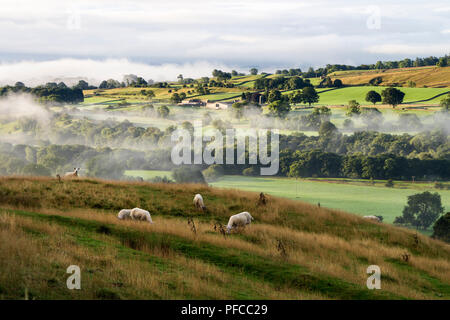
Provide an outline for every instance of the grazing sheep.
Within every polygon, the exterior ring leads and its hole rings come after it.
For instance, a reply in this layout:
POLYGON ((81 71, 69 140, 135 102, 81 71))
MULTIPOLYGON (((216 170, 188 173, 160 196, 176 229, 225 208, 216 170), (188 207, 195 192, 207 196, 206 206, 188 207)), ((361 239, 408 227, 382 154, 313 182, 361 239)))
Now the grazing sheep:
POLYGON ((70 178, 74 177, 78 177, 78 171, 81 169, 79 168, 74 168, 74 171, 72 172, 66 172, 64 175, 64 177, 68 177, 70 178))
POLYGON ((381 219, 379 217, 372 215, 368 215, 370 216, 365 216, 362 218, 372 220, 377 222, 381 222, 381 219))
POLYGON ((241 212, 241 213, 233 215, 230 218, 227 227, 227 233, 231 233, 230 232, 233 227, 240 226, 244 226, 250 224, 254 219, 250 214, 249 212, 241 212))
POLYGON ((206 208, 203 201, 203 197, 199 194, 196 194, 194 197, 193 202, 196 209, 200 209, 204 211, 206 210, 206 208))
POLYGON ((130 214, 132 210, 133 209, 121 209, 117 217, 122 220, 126 219, 131 218, 130 215, 130 214))
POLYGON ((139 208, 135 208, 131 210, 130 215, 131 219, 136 220, 144 221, 148 221, 149 223, 153 224, 153 222, 150 213, 147 211, 139 208))

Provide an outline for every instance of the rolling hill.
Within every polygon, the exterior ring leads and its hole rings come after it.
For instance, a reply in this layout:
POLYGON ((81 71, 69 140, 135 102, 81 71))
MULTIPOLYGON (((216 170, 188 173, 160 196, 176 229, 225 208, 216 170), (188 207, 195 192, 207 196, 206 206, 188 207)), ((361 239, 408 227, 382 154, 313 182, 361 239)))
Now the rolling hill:
POLYGON ((387 86, 392 86, 390 85, 407 87, 410 80, 418 87, 446 88, 450 87, 450 67, 425 67, 405 68, 381 70, 361 70, 343 71, 335 72, 330 75, 333 80, 337 78, 341 79, 344 85, 364 85, 369 84, 369 81, 380 76, 382 82, 378 85, 387 86))
MULTIPOLYGON (((408 104, 438 104, 444 95, 450 91, 450 67, 441 68, 437 67, 419 67, 415 68, 390 69, 386 70, 362 70, 340 71, 329 74, 332 79, 341 79, 346 88, 319 88, 320 98, 319 105, 338 105, 347 104, 349 100, 356 100, 366 105, 365 94, 370 90, 382 91, 386 86, 396 86, 406 93, 404 103, 408 104), (375 86, 370 86, 370 81, 378 77, 380 82, 375 86), (414 82, 415 87, 410 87, 410 81, 414 82)), ((234 84, 234 88, 214 87, 209 88, 211 94, 201 95, 195 92, 195 88, 189 86, 184 88, 177 83, 171 83, 172 88, 131 88, 133 87, 101 90, 84 90, 85 99, 83 105, 105 105, 116 104, 125 100, 130 103, 153 103, 162 102, 167 103, 174 92, 187 94, 187 98, 191 98, 214 101, 232 101, 240 98, 243 92, 252 91, 256 79, 267 77, 272 78, 280 76, 275 74, 261 74, 233 77, 229 82, 234 84), (146 95, 141 92, 146 90, 152 90, 156 96, 149 100, 146 95)), ((320 78, 310 78, 311 83, 316 86, 320 83, 320 78)), ((283 90, 283 94, 288 94, 293 91, 283 90)))
POLYGON ((258 193, 211 188, 201 185, 155 184, 115 182, 85 179, 61 181, 50 178, 0 177, 0 298, 7 299, 249 299, 450 299, 450 246, 408 230, 365 220, 357 216, 296 201, 272 197, 266 206, 257 206, 258 193), (250 211, 256 220, 251 226, 227 236, 220 233, 214 225, 226 224, 229 215, 243 211, 250 211), (116 218, 118 210, 135 206, 148 209, 152 214, 154 225, 149 225, 143 222, 121 221, 116 218), (81 290, 67 290, 66 285, 68 265, 78 265, 81 269, 81 290), (368 265, 378 265, 381 269, 381 290, 369 290, 366 286, 368 265), (206 213, 195 211, 191 201, 195 193, 202 193, 208 208, 206 213), (195 228, 187 222, 193 218, 195 228))

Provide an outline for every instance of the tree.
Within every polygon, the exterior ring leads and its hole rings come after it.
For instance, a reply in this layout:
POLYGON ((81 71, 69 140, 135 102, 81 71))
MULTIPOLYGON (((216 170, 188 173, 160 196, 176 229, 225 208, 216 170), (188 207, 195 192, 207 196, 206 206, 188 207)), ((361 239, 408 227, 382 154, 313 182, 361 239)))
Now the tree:
POLYGON ((277 100, 269 104, 268 109, 270 114, 283 118, 290 112, 291 108, 289 104, 289 103, 286 102, 281 100, 277 100))
POLYGON ((79 80, 78 84, 73 87, 73 88, 78 89, 76 88, 83 90, 88 90, 90 87, 88 83, 89 82, 87 82, 83 80, 79 80))
POLYGON ((405 95, 405 93, 393 87, 389 87, 389 88, 384 89, 381 94, 383 103, 391 105, 392 105, 394 109, 397 105, 402 103, 405 95))
POLYGON ((365 100, 374 104, 374 106, 377 102, 381 102, 382 100, 381 95, 377 92, 373 90, 370 90, 372 91, 367 92, 365 100))
POLYGON ((180 103, 182 100, 182 99, 178 93, 174 93, 171 97, 171 101, 176 104, 180 103))
POLYGON ((160 106, 157 110, 158 115, 162 118, 167 118, 169 115, 170 111, 168 107, 164 105, 162 106, 160 106))
POLYGON ((151 99, 155 97, 155 94, 153 90, 147 90, 146 89, 145 94, 147 97, 147 99, 151 100, 151 99))
POLYGON ((92 158, 87 161, 86 166, 88 170, 88 175, 94 177, 106 179, 122 179, 125 170, 125 166, 124 164, 114 160, 110 155, 105 154, 105 155, 96 156, 92 158))
POLYGON ((257 75, 258 73, 258 69, 254 68, 251 68, 250 70, 250 74, 253 75, 257 75))
POLYGON ((188 167, 187 166, 183 166, 183 167, 176 168, 172 170, 172 176, 174 180, 178 183, 198 183, 205 184, 206 182, 203 175, 201 171, 197 169, 188 167))
POLYGON ((448 96, 441 100, 440 105, 443 112, 448 112, 450 109, 450 93, 448 96))
POLYGON ((447 57, 441 57, 436 65, 439 67, 444 67, 448 66, 447 57))
POLYGON ((437 220, 433 226, 433 233, 432 237, 446 242, 450 243, 450 212, 447 212, 446 214, 442 216, 437 220))
POLYGON ((339 79, 335 79, 333 83, 333 86, 339 88, 343 86, 343 84, 341 80, 339 79))
POLYGON ((358 115, 361 113, 360 108, 360 104, 355 100, 351 100, 348 102, 347 115, 348 116, 358 115))
POLYGON ((305 87, 302 91, 303 102, 306 103, 308 103, 310 105, 313 103, 317 103, 319 100, 319 96, 315 89, 312 87, 305 87))
POLYGON ((290 103, 294 104, 301 103, 303 100, 303 96, 301 91, 299 90, 294 92, 289 95, 289 99, 290 103))
POLYGON ((202 171, 202 173, 205 179, 209 182, 215 181, 216 180, 222 176, 224 175, 224 170, 222 166, 218 164, 213 164, 206 169, 202 171))
POLYGON ((394 223, 406 225, 411 225, 417 228, 421 228, 426 229, 432 225, 436 220, 444 211, 441 200, 441 196, 437 193, 431 193, 425 190, 425 192, 409 196, 408 197, 407 205, 403 208, 403 215, 395 218, 394 223))
POLYGON ((332 122, 328 121, 325 121, 320 125, 319 130, 319 136, 322 137, 327 137, 325 138, 331 137, 335 133, 338 131, 336 127, 332 122))
POLYGON ((375 69, 384 69, 385 67, 383 63, 384 62, 378 61, 377 62, 375 65, 375 69))
POLYGON ((271 90, 268 96, 268 102, 272 102, 283 99, 282 98, 282 95, 280 91, 278 90, 271 90))

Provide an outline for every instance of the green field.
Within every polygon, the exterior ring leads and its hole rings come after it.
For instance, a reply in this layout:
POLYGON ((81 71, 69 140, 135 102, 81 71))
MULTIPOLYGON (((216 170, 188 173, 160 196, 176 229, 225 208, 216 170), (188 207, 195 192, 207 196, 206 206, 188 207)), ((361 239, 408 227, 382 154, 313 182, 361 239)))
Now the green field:
MULTIPOLYGON (((450 190, 435 190, 432 183, 419 183, 413 184, 405 182, 395 182, 396 187, 392 188, 384 187, 384 181, 375 181, 375 186, 364 185, 368 182, 356 181, 343 183, 342 179, 317 180, 307 179, 296 180, 292 178, 229 176, 225 176, 216 181, 209 184, 215 187, 228 188, 266 193, 270 195, 304 201, 315 205, 320 202, 321 206, 345 211, 360 215, 382 215, 386 223, 392 223, 395 217, 400 215, 407 200, 407 196, 427 190, 434 192, 438 192, 441 196, 446 211, 450 210, 450 190)), ((171 171, 129 170, 124 173, 129 176, 139 176, 145 179, 151 179, 157 176, 171 178, 171 171)))
MULTIPOLYGON (((170 103, 169 99, 175 92, 179 93, 183 92, 190 98, 214 101, 230 101, 234 99, 239 99, 242 93, 253 89, 255 79, 266 77, 271 78, 279 75, 268 75, 242 76, 233 78, 229 81, 234 84, 235 88, 214 87, 210 88, 211 93, 207 95, 199 95, 195 92, 195 88, 188 87, 184 88, 175 83, 171 83, 171 88, 122 88, 103 90, 85 90, 85 97, 84 105, 107 104, 115 104, 122 100, 125 100, 130 103, 148 103, 161 102, 170 103), (143 90, 152 90, 156 96, 150 100, 140 92, 143 90)), ((379 86, 358 85, 338 89, 322 88, 316 88, 320 95, 320 99, 317 105, 346 105, 349 100, 355 100, 364 105, 369 104, 365 101, 365 97, 368 91, 373 90, 380 92, 387 87, 379 86)), ((443 96, 432 99, 435 96, 449 91, 449 88, 419 88, 399 87, 405 94, 404 103, 414 103, 435 105, 439 103, 443 96)), ((318 85, 321 79, 319 78, 310 78, 312 85, 318 85)), ((288 94, 293 91, 285 90, 282 94, 288 94)))
MULTIPOLYGON (((214 187, 240 189, 250 191, 263 192, 271 195, 309 202, 309 203, 316 204, 320 202, 321 206, 342 210, 361 215, 382 215, 386 223, 392 223, 395 217, 400 215, 405 204, 408 196, 422 191, 411 188, 390 188, 379 186, 364 186, 348 184, 324 182, 305 180, 298 180, 287 178, 270 178, 235 176, 226 176, 216 182, 211 183, 214 187)), ((446 211, 450 210, 450 190, 439 190, 446 211)), ((430 186, 430 188, 423 188, 433 192, 437 191, 430 186)))
MULTIPOLYGON (((369 103, 365 101, 365 97, 368 91, 373 90, 380 93, 386 87, 372 86, 360 86, 356 87, 348 87, 324 92, 319 94, 320 98, 318 105, 347 105, 349 100, 355 100, 364 105, 369 103)), ((405 103, 428 99, 436 95, 443 93, 448 92, 450 88, 411 88, 399 87, 398 89, 405 93, 404 102, 405 103)), ((443 97, 442 96, 426 102, 420 102, 423 104, 438 104, 443 97)))

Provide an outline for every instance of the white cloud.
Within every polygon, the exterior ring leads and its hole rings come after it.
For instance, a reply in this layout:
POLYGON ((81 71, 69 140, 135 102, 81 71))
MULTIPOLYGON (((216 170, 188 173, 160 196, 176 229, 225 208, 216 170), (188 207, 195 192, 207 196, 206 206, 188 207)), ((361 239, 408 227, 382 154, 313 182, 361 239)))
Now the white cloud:
MULTIPOLYGON (((371 12, 367 10, 374 2, 350 0, 344 1, 321 0, 312 2, 292 0, 249 0, 243 1, 199 0, 187 2, 183 0, 154 1, 76 0, 2 0, 0 15, 0 60, 16 61, 18 55, 36 58, 44 56, 68 58, 127 58, 155 64, 166 62, 180 63, 198 61, 220 62, 227 64, 247 66, 252 63, 263 66, 313 66, 350 61, 358 63, 372 63, 375 55, 446 54, 446 45, 440 51, 435 44, 447 42, 448 6, 444 0, 431 0, 426 3, 410 0, 407 6, 384 0, 375 2, 380 8, 381 28, 373 31, 367 28, 367 21, 371 12), (429 53, 422 50, 427 47, 434 51, 429 53)), ((385 59, 382 55, 376 59, 385 59)))
MULTIPOLYGON (((123 75, 131 73, 144 77, 145 80, 152 79, 156 81, 169 80, 176 79, 177 75, 181 73, 185 78, 189 77, 196 78, 203 76, 209 76, 214 68, 228 69, 223 65, 214 65, 208 62, 187 63, 180 65, 174 64, 152 65, 132 62, 126 59, 110 59, 99 61, 88 59, 60 59, 56 60, 39 62, 31 61, 24 61, 16 63, 6 63, 0 64, 0 84, 13 84, 17 81, 21 81, 28 85, 32 86, 63 78, 75 78, 80 77, 87 78, 91 84, 98 84, 100 81, 112 78, 117 80, 122 81, 123 75)), ((68 79, 68 85, 71 79, 68 79)))
POLYGON ((450 52, 450 44, 446 43, 440 44, 431 44, 417 45, 395 44, 386 44, 367 47, 366 51, 375 54, 402 54, 406 56, 415 55, 441 55, 446 52, 450 52))

